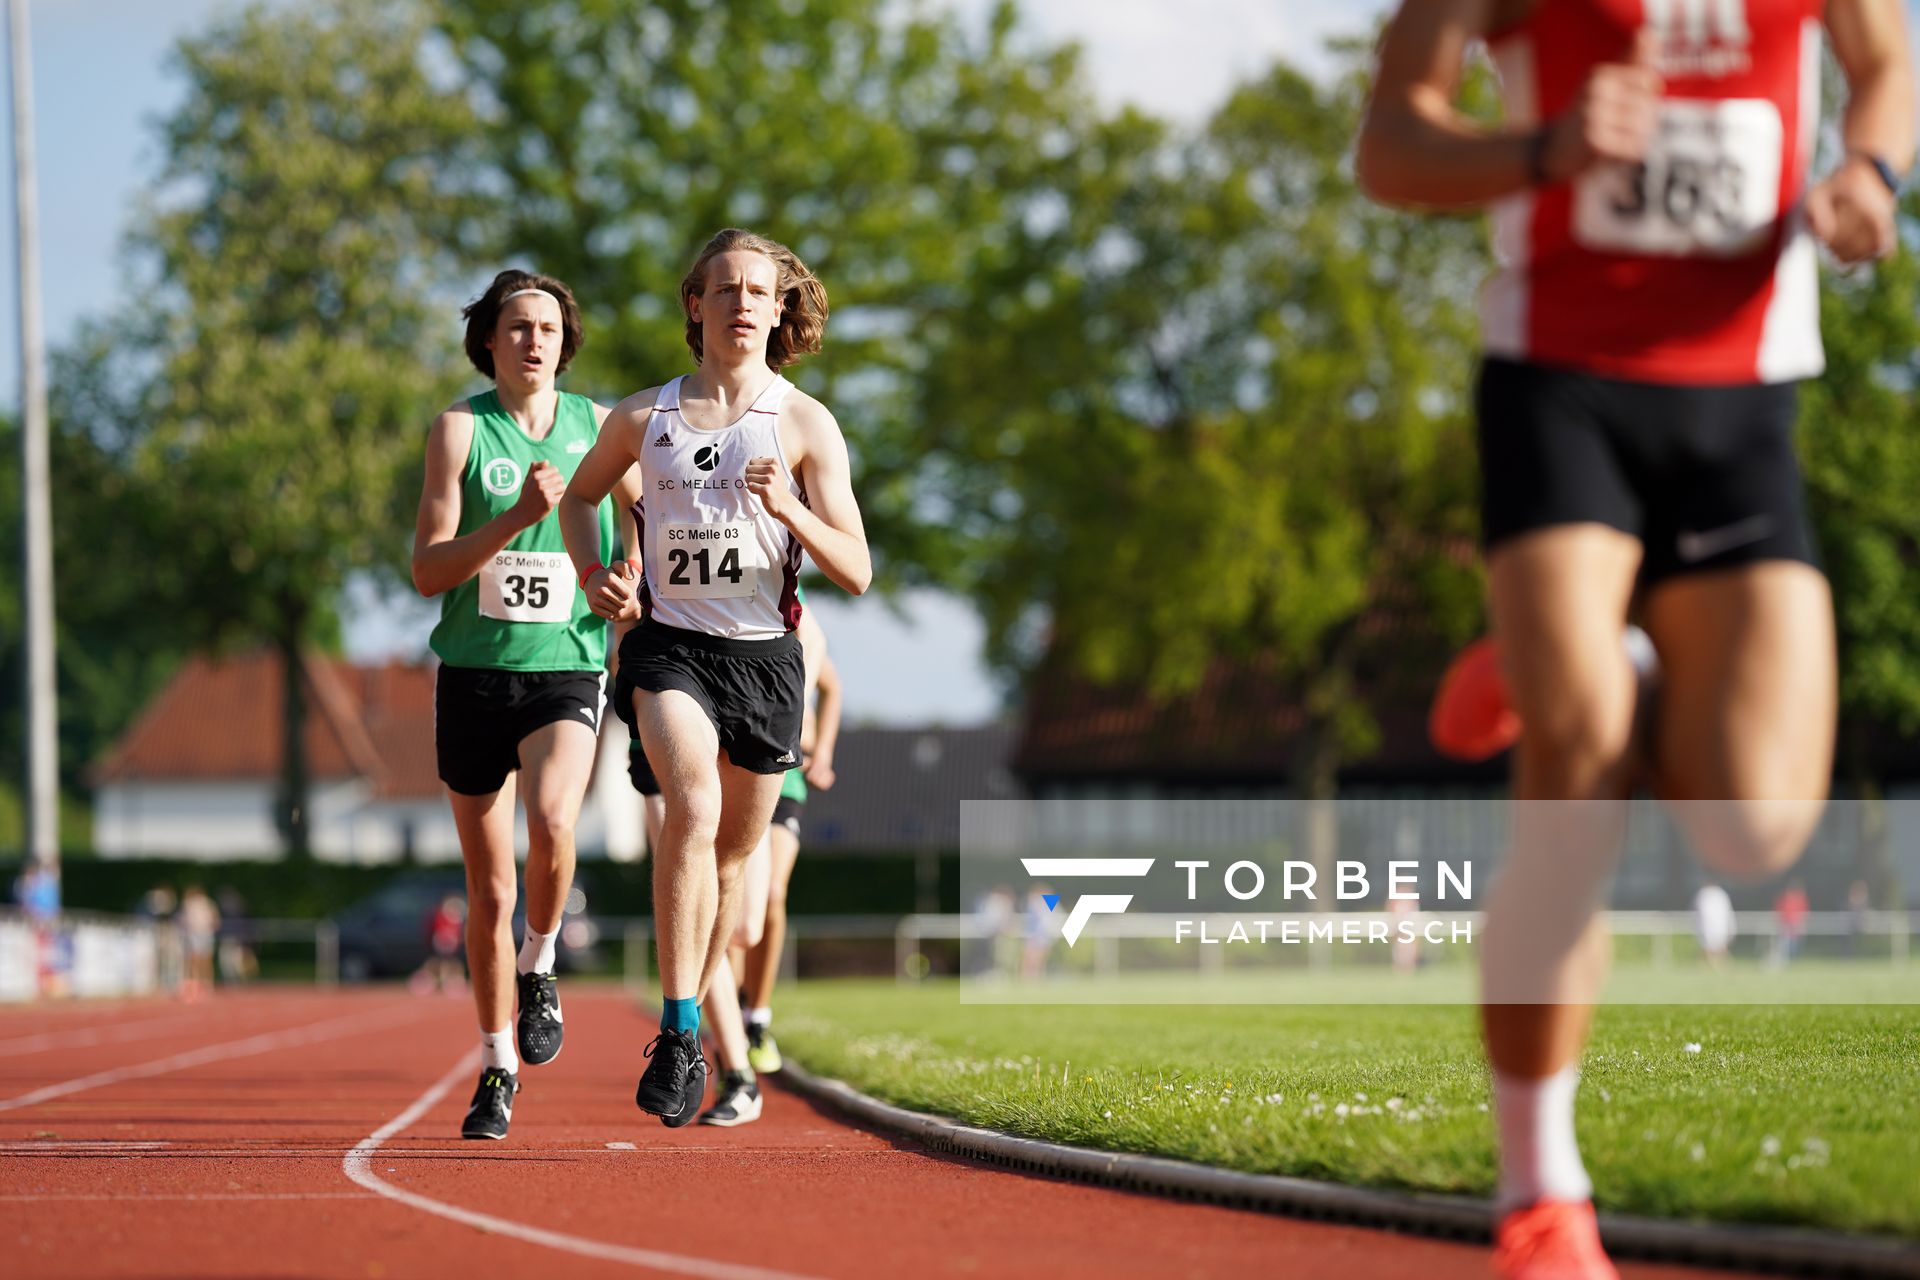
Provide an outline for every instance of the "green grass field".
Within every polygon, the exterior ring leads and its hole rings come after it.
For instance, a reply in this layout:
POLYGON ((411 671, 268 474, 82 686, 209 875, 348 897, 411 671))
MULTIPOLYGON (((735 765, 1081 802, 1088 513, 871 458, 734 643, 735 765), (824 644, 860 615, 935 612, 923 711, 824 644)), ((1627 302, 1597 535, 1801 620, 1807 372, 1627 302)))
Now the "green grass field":
MULTIPOLYGON (((781 992, 777 1031, 783 1048, 804 1065, 890 1102, 1013 1133, 1089 1147, 1160 1154, 1254 1172, 1296 1175, 1366 1186, 1489 1195, 1495 1180, 1487 1073, 1480 1056, 1474 1010, 1460 1006, 1017 1006, 962 1003, 959 984, 935 981, 911 987, 869 981, 802 983, 781 992)), ((1809 1225, 1920 1239, 1920 1007, 1908 1005, 1614 1005, 1600 1010, 1577 1112, 1581 1145, 1603 1209, 1654 1216, 1809 1225)))

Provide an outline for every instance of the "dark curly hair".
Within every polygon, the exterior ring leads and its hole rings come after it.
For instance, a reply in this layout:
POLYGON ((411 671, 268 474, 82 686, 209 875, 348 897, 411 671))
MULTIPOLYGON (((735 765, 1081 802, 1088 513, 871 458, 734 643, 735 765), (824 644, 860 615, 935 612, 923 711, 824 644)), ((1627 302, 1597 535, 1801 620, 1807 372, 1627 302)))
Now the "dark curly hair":
POLYGON ((463 309, 461 314, 467 323, 464 341, 465 351, 474 367, 490 379, 496 376, 493 354, 486 344, 493 336, 502 309, 508 297, 525 290, 539 290, 550 294, 558 301, 562 316, 563 340, 556 374, 564 372, 584 343, 584 334, 578 305, 569 287, 554 277, 510 268, 499 273, 481 296, 463 309))

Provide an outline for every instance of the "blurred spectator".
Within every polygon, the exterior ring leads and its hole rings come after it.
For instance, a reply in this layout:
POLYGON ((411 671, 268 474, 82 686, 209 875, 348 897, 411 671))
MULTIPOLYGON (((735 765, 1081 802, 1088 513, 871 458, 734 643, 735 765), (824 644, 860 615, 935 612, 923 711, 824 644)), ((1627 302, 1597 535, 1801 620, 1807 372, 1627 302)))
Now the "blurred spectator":
POLYGON ((1777 928, 1775 963, 1781 967, 1791 962, 1797 953, 1804 932, 1809 911, 1808 899, 1801 881, 1795 878, 1776 898, 1774 906, 1777 928))
POLYGON ((1051 909, 1044 898, 1051 892, 1050 886, 1039 882, 1028 892, 1025 907, 1024 945, 1020 972, 1023 978, 1039 978, 1045 975, 1048 958, 1059 930, 1051 909))
POLYGON ((1866 931, 1867 920, 1871 907, 1870 890, 1865 880, 1856 879, 1849 887, 1847 899, 1847 930, 1846 953, 1850 958, 1859 955, 1861 940, 1866 931))
POLYGON ((213 967, 215 942, 220 923, 219 909, 198 884, 192 884, 182 893, 178 921, 185 947, 186 968, 181 997, 190 1002, 206 998, 211 993, 214 977, 213 967))
POLYGON ((244 900, 235 888, 228 886, 219 890, 216 897, 220 922, 218 949, 219 973, 223 982, 234 983, 249 981, 258 976, 258 965, 251 924, 246 912, 244 900))
POLYGON ((1710 966, 1717 969, 1726 963, 1730 945, 1736 934, 1736 919, 1731 899, 1724 888, 1714 883, 1706 883, 1697 891, 1693 904, 1694 925, 1697 939, 1705 958, 1710 966))
POLYGON ((1416 897, 1389 897, 1385 908, 1393 918, 1390 928, 1392 932, 1392 965, 1396 973, 1411 974, 1417 971, 1420 963, 1420 944, 1418 932, 1413 932, 1408 936, 1402 936, 1402 926, 1414 922, 1420 911, 1420 905, 1416 897))
POLYGON ((50 926, 60 913, 60 883, 59 872, 53 864, 30 858, 25 864, 14 886, 16 901, 36 927, 50 926))
POLYGON ((161 923, 171 918, 176 910, 177 902, 175 893, 170 886, 162 884, 149 889, 142 897, 135 913, 139 917, 161 923))
POLYGON ((1014 967, 1003 954, 1002 940, 1010 934, 1015 912, 1015 901, 1012 889, 1005 885, 998 885, 981 896, 975 908, 973 936, 967 940, 967 958, 962 972, 980 976, 1010 977, 1014 967))
POLYGON ((56 927, 60 911, 60 881, 57 865, 34 858, 26 862, 14 885, 15 899, 25 914, 35 939, 36 985, 43 995, 56 996, 65 994, 65 981, 70 965, 70 954, 65 939, 56 927))
POLYGON ((425 994, 434 990, 457 996, 465 990, 465 972, 462 958, 466 905, 462 897, 450 894, 444 897, 428 917, 426 925, 430 947, 429 957, 409 985, 416 994, 425 994))

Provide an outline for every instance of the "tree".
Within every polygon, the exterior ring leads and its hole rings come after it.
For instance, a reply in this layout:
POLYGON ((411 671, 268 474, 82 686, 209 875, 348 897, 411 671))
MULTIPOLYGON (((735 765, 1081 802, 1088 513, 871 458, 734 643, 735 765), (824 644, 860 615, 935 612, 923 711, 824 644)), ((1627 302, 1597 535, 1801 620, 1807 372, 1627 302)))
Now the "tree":
POLYGON ((426 424, 445 398, 449 327, 430 290, 441 252, 433 233, 463 196, 452 181, 472 120, 464 97, 435 83, 421 54, 427 15, 412 4, 369 6, 335 0, 293 12, 254 7, 181 44, 175 58, 187 95, 163 127, 165 165, 131 249, 150 277, 93 359, 89 394, 113 419, 133 458, 133 475, 152 503, 167 570, 179 569, 164 604, 198 643, 270 642, 285 660, 284 763, 277 814, 290 852, 308 849, 302 652, 333 637, 333 603, 349 571, 393 562, 405 552, 394 526, 426 424))
MULTIPOLYGON (((516 197, 476 206, 459 239, 483 271, 516 259, 566 278, 582 300, 589 338, 576 381, 623 395, 688 367, 677 285, 700 245, 722 226, 749 225, 789 243, 829 284, 834 309, 825 352, 794 374, 838 414, 853 447, 856 484, 886 586, 912 580, 957 581, 969 551, 949 523, 939 439, 953 406, 927 407, 922 390, 940 360, 967 358, 967 349, 927 332, 978 292, 983 272, 1018 295, 1034 267, 1028 248, 1100 233, 1114 183, 1098 171, 1108 159, 1124 165, 1157 131, 1137 121, 1116 127, 1098 115, 1072 49, 1029 48, 1017 33, 1012 4, 999 4, 982 29, 885 0, 664 0, 641 7, 612 0, 570 0, 532 7, 510 0, 444 0, 444 31, 475 84, 481 85, 493 186, 516 197)), ((968 387, 1005 405, 1016 390, 968 387)), ((965 320, 975 330, 997 323, 987 311, 965 320)))
POLYGON ((1463 638, 1480 617, 1465 384, 1476 340, 1470 298, 1485 265, 1481 231, 1466 220, 1423 225, 1371 205, 1357 193, 1346 157, 1365 90, 1357 74, 1323 85, 1283 67, 1235 91, 1201 134, 1112 176, 1117 189, 1088 252, 1051 259, 1044 305, 1004 307, 999 297, 1013 283, 980 273, 963 311, 1013 311, 993 335, 955 344, 965 356, 938 361, 923 403, 957 402, 958 442, 946 450, 964 484, 956 506, 991 512, 995 529, 980 529, 972 580, 1001 662, 1030 670, 1043 649, 1096 678, 1173 697, 1193 687, 1214 663, 1264 656, 1293 686, 1307 719, 1294 781, 1307 795, 1330 795, 1337 764, 1368 746, 1375 728, 1356 691, 1360 674, 1405 663, 1404 632, 1366 625, 1386 610, 1413 617, 1427 637, 1463 638), (961 397, 963 381, 1018 392, 961 397))

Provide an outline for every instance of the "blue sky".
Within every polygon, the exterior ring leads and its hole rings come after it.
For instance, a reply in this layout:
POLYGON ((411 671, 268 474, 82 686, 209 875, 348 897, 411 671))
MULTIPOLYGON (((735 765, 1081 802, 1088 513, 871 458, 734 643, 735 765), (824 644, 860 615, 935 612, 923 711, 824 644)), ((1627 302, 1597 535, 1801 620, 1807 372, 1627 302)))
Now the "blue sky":
MULTIPOLYGON (((154 124, 179 98, 164 61, 175 41, 235 6, 232 0, 36 0, 31 4, 45 307, 50 343, 66 341, 79 321, 119 305, 118 245, 138 191, 154 175, 158 158, 154 124)), ((1234 80, 1281 56, 1312 66, 1327 35, 1366 26, 1386 7, 1383 0, 1028 0, 1029 22, 1044 38, 1080 40, 1099 93, 1109 102, 1131 101, 1165 115, 1190 119, 1203 115, 1234 80)), ((891 722, 974 721, 993 713, 997 698, 979 663, 981 628, 963 603, 929 593, 915 593, 889 605, 874 598, 817 605, 844 663, 859 676, 848 684, 850 710, 858 718, 891 722)), ((368 608, 349 640, 359 653, 421 653, 433 609, 413 607, 368 608)), ((11 250, 0 251, 0 402, 11 404, 17 395, 14 265, 11 250)), ((991 0, 951 0, 964 13, 984 12, 991 0)), ((10 175, 6 181, 7 226, 12 208, 10 175)))

